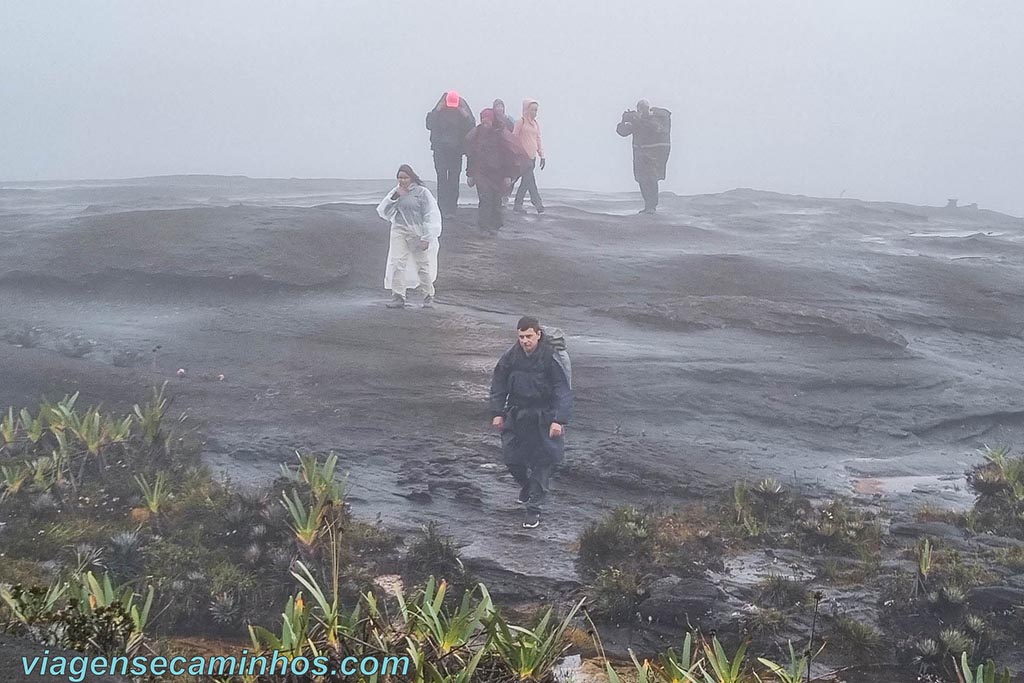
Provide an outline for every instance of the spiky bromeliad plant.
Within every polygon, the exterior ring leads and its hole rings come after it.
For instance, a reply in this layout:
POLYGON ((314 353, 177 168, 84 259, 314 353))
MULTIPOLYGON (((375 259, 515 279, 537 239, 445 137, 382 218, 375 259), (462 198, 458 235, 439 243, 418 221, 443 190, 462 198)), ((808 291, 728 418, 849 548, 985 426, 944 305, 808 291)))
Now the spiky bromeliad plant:
POLYGON ((136 403, 133 407, 133 414, 140 428, 144 444, 154 446, 164 437, 163 420, 170 402, 163 396, 168 382, 165 381, 159 389, 153 387, 151 399, 143 406, 136 403))
POLYGON ((152 515, 159 515, 164 506, 170 499, 171 493, 167 484, 167 476, 165 472, 158 472, 152 485, 144 475, 136 475, 134 478, 142 494, 147 508, 152 515))
POLYGON ((552 618, 553 614, 552 609, 548 609, 536 626, 532 629, 510 625, 497 613, 492 617, 488 625, 494 649, 498 656, 520 680, 537 680, 545 673, 551 669, 567 648, 566 633, 572 621, 583 605, 584 600, 580 599, 570 610, 562 621, 557 622, 552 618))
POLYGON ((484 632, 485 626, 495 615, 494 605, 486 588, 481 584, 471 590, 464 591, 460 606, 452 613, 443 606, 449 584, 443 580, 436 584, 434 577, 430 577, 416 600, 407 603, 401 594, 397 595, 402 614, 410 634, 418 638, 426 638, 436 649, 438 656, 445 657, 464 647, 484 632), (476 591, 480 591, 480 599, 475 598, 476 591))
POLYGON ((337 505, 343 504, 345 496, 345 488, 344 481, 339 481, 336 473, 338 458, 334 452, 330 453, 322 463, 316 454, 303 454, 296 450, 299 465, 294 470, 286 465, 281 464, 281 472, 283 477, 291 481, 301 482, 308 487, 315 499, 337 505))
POLYGON ((291 518, 291 526, 298 542, 305 548, 309 550, 313 547, 320 536, 325 510, 323 500, 314 500, 307 506, 297 491, 292 489, 290 497, 287 491, 282 494, 282 504, 288 512, 291 518))
MULTIPOLYGON (((810 678, 809 670, 811 662, 822 652, 825 646, 821 645, 815 653, 806 652, 798 655, 793 646, 790 640, 788 646, 790 658, 788 665, 783 665, 759 656, 758 661, 766 667, 777 683, 803 683, 805 675, 810 678)), ((761 680, 759 675, 757 680, 761 680)))

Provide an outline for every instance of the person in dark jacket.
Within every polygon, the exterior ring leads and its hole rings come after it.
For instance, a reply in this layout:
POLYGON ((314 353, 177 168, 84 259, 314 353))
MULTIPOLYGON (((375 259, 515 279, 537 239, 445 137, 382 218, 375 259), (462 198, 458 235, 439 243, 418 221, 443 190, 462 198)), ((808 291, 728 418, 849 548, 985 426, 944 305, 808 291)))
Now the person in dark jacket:
POLYGON ((494 100, 492 107, 496 119, 503 122, 509 131, 513 133, 514 129, 515 121, 512 116, 507 113, 505 104, 503 100, 499 98, 494 100))
POLYGON ((654 214, 658 203, 659 181, 665 179, 667 163, 670 152, 671 114, 667 109, 650 106, 647 100, 639 100, 636 111, 625 111, 616 129, 619 135, 625 137, 632 135, 634 177, 639 186, 646 207, 639 213, 654 214))
POLYGON ((567 354, 556 349, 535 318, 523 317, 517 323, 518 342, 501 356, 493 372, 489 400, 493 427, 500 431, 504 461, 513 477, 520 486, 519 503, 527 505, 523 528, 537 528, 550 488, 551 475, 564 460, 564 428, 572 420, 573 402, 567 354))
POLYGON ((430 139, 437 179, 437 200, 443 218, 453 218, 457 210, 465 137, 474 128, 474 115, 467 102, 455 91, 448 91, 442 95, 436 106, 426 116, 426 127, 430 132, 430 139))
POLYGON ((466 137, 467 169, 467 183, 477 188, 479 199, 479 227, 485 230, 498 230, 503 226, 502 209, 502 198, 508 196, 515 180, 519 178, 526 161, 526 155, 520 142, 507 129, 503 121, 496 118, 492 109, 481 110, 481 122, 466 137))

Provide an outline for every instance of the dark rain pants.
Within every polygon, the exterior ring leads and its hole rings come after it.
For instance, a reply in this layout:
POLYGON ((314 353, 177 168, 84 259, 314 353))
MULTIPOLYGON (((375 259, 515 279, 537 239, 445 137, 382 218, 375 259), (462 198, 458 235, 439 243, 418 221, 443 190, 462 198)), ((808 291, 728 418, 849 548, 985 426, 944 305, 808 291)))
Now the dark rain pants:
POLYGON ((437 200, 442 216, 448 218, 455 216, 458 203, 462 170, 463 152, 442 148, 435 149, 433 155, 435 168, 437 175, 437 200))

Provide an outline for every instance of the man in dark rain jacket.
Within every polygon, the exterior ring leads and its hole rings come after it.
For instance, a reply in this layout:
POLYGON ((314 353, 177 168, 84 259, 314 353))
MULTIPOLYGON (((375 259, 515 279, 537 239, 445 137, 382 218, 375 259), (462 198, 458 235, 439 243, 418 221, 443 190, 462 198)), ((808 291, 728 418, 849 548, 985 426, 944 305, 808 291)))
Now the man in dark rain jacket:
POLYGON ((665 179, 667 163, 670 152, 671 114, 667 109, 650 106, 646 100, 640 100, 637 105, 637 111, 625 111, 615 131, 621 136, 626 137, 632 135, 634 177, 639 186, 646 207, 639 213, 654 214, 658 203, 659 181, 665 179))
POLYGON ((571 368, 561 332, 556 330, 546 333, 534 317, 522 317, 517 324, 518 342, 502 355, 494 369, 489 400, 493 426, 501 432, 504 462, 520 487, 519 502, 527 507, 523 528, 534 528, 539 525, 544 503, 549 493, 551 476, 564 459, 564 427, 572 420, 573 400, 571 385, 571 368))
POLYGON ((436 106, 426 116, 426 127, 430 132, 430 139, 437 179, 437 202, 443 218, 453 218, 457 210, 465 137, 475 126, 474 115, 467 102, 456 91, 448 91, 442 95, 436 106))

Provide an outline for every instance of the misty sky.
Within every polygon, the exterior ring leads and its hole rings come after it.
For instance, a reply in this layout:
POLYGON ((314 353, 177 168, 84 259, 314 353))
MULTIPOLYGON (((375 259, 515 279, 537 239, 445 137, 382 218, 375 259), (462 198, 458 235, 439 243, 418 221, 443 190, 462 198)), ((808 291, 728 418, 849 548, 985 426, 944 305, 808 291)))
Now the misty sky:
POLYGON ((664 188, 688 195, 745 187, 819 196, 847 196, 942 206, 949 197, 1024 216, 1024 1, 809 0, 605 3, 576 0, 461 2, 134 0, 86 1, 0 0, 0 180, 112 178, 183 173, 239 174, 257 177, 391 177, 403 161, 434 179, 424 115, 446 88, 459 89, 476 112, 500 96, 518 116, 523 96, 537 97, 549 165, 537 179, 544 186, 633 191, 629 142, 613 132, 623 110, 643 96, 673 112, 673 151, 664 188))

